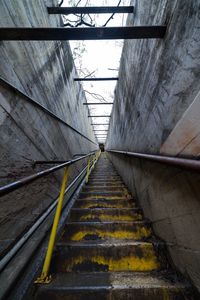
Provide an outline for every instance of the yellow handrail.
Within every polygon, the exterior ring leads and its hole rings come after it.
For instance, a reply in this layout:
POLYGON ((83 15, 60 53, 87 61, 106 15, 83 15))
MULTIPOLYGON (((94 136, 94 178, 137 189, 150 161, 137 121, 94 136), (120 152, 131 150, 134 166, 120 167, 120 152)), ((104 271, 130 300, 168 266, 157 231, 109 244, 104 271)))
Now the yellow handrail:
POLYGON ((89 156, 87 168, 86 178, 85 182, 88 183, 89 176, 90 172, 90 158, 89 156))
POLYGON ((92 163, 91 161, 91 157, 89 157, 88 162, 86 177, 86 181, 85 179, 86 184, 88 183, 90 172, 91 174, 91 171, 94 167, 95 163, 98 159, 101 153, 101 150, 97 151, 94 155, 92 159, 92 163), (91 163, 91 167, 90 169, 90 165, 91 163))
MULTIPOLYGON (((55 243, 57 231, 60 218, 64 199, 65 192, 68 180, 69 172, 69 167, 64 168, 64 173, 60 192, 58 201, 55 215, 51 232, 47 250, 43 267, 41 274, 36 280, 35 283, 50 283, 51 281, 51 275, 49 275, 49 271, 55 243)), ((91 157, 89 157, 88 162, 86 177, 86 182, 87 184, 89 178, 90 172, 94 166, 100 155, 101 151, 98 151, 94 156, 92 160, 92 165, 90 169, 91 157)))
POLYGON ((48 247, 44 263, 41 275, 39 276, 35 282, 36 283, 49 283, 51 280, 51 275, 49 275, 49 270, 52 256, 56 238, 57 228, 58 230, 58 225, 62 209, 63 202, 66 188, 69 174, 69 167, 66 167, 64 170, 64 174, 61 187, 60 193, 57 206, 53 224, 52 228, 48 245, 48 247))

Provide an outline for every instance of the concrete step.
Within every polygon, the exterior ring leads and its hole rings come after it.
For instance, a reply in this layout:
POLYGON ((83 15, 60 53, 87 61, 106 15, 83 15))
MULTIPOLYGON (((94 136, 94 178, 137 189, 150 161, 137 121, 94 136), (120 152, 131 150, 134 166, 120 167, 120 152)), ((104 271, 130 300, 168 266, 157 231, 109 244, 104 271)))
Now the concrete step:
POLYGON ((81 192, 79 196, 79 199, 103 199, 101 198, 108 199, 125 199, 123 198, 131 199, 132 197, 128 191, 122 189, 120 192, 116 191, 106 192, 108 191, 93 191, 81 192))
POLYGON ((99 272, 106 271, 115 272, 124 271, 143 272, 159 270, 165 266, 165 261, 161 259, 158 255, 159 244, 158 243, 154 249, 153 243, 143 242, 134 242, 130 241, 126 242, 109 242, 105 241, 100 244, 72 242, 63 243, 59 242, 57 244, 52 263, 52 273, 69 272, 99 272))
POLYGON ((100 222, 111 221, 124 222, 130 221, 128 222, 138 221, 142 220, 142 213, 141 209, 137 208, 130 209, 126 208, 118 209, 109 208, 105 208, 87 209, 79 209, 73 208, 70 213, 70 221, 73 222, 79 221, 84 222, 89 222, 93 221, 100 222))
POLYGON ((135 203, 132 201, 125 199, 121 199, 121 198, 119 199, 93 199, 87 200, 81 199, 83 200, 77 200, 75 203, 74 208, 90 208, 91 210, 95 208, 118 208, 118 209, 126 207, 127 208, 133 208, 135 207, 135 203))
POLYGON ((117 192, 121 192, 123 190, 128 192, 128 190, 124 185, 108 186, 102 186, 104 185, 100 186, 91 185, 87 185, 83 188, 83 192, 87 192, 96 191, 98 192, 103 191, 110 192, 114 191, 117 192))
POLYGON ((187 284, 183 282, 178 282, 176 277, 167 273, 159 276, 154 274, 144 273, 117 272, 111 273, 104 272, 98 273, 63 273, 54 275, 51 283, 47 285, 41 285, 37 293, 36 298, 39 300, 49 299, 48 300, 113 300, 186 300, 193 299, 190 294, 191 287, 187 284), (165 277, 172 279, 166 281, 165 277))
POLYGON ((95 242, 105 240, 109 241, 118 240, 128 240, 143 241, 150 237, 152 233, 151 231, 150 224, 146 222, 142 221, 136 222, 83 222, 67 223, 65 227, 61 238, 61 242, 66 241, 93 241, 95 242))
POLYGON ((97 176, 99 177, 102 176, 118 176, 119 178, 119 174, 118 173, 113 171, 111 172, 97 172, 93 171, 91 174, 91 176, 95 176, 93 177, 97 176))
POLYGON ((115 181, 113 180, 117 181, 121 181, 121 177, 119 176, 96 176, 98 175, 94 176, 92 174, 89 178, 93 180, 97 180, 95 181, 99 180, 104 181, 104 180, 107 181, 111 180, 109 181, 115 181))
POLYGON ((103 181, 93 180, 89 178, 89 180, 87 184, 86 183, 86 187, 91 186, 120 186, 118 185, 122 186, 120 185, 124 186, 124 183, 121 181, 116 180, 118 181, 113 180, 115 181, 103 181))
POLYGON ((91 175, 92 179, 95 180, 121 180, 121 177, 118 175, 91 175))
POLYGON ((101 169, 101 171, 99 168, 99 170, 95 168, 92 172, 92 174, 114 174, 119 175, 115 169, 114 168, 104 169, 105 170, 101 169))

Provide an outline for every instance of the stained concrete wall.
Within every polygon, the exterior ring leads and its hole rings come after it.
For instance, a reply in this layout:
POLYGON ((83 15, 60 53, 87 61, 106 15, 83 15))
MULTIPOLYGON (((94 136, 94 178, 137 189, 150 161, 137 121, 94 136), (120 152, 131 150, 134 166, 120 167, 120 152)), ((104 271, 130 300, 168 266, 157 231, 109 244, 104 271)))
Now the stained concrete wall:
MULTIPOLYGON (((86 100, 81 84, 73 82, 73 78, 77 76, 68 41, 24 42, 6 42, 0 41, 0 76, 55 114, 61 119, 89 138, 87 139, 41 110, 28 100, 17 93, 10 87, 1 83, 0 90, 0 185, 6 184, 45 168, 49 168, 49 165, 33 168, 32 163, 36 160, 65 160, 70 159, 76 154, 84 154, 97 149, 93 132, 88 120, 88 109, 81 104, 86 100)), ((62 174, 62 170, 41 179, 26 187, 0 198, 0 250, 1 254, 5 253, 10 246, 19 238, 58 195, 62 174)), ((12 0, 2 0, 0 4, 0 26, 5 27, 61 27, 62 23, 60 17, 55 15, 49 16, 47 12, 46 6, 57 5, 57 1, 29 0, 18 1, 12 0)), ((74 178, 87 162, 83 161, 70 169, 70 181, 74 178)))
MULTIPOLYGON (((161 40, 141 40, 125 41, 121 61, 119 80, 115 93, 115 99, 106 147, 108 149, 112 149, 146 153, 182 155, 197 157, 200 144, 198 140, 200 112, 198 108, 200 85, 200 0, 174 0, 134 1, 135 9, 134 19, 130 16, 128 20, 128 25, 167 25, 167 32, 165 38, 161 40)), ((151 220, 156 234, 165 241, 173 262, 179 271, 190 278, 200 291, 200 178, 199 174, 160 164, 132 158, 117 154, 109 154, 110 158, 128 186, 137 199, 144 210, 145 216, 151 220)))

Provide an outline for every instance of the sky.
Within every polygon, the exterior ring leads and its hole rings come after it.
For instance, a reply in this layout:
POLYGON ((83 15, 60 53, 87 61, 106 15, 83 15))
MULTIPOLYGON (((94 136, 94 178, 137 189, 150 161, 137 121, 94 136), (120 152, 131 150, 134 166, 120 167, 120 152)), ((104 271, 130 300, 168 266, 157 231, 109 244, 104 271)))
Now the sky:
MULTIPOLYGON (((92 73, 91 77, 117 77, 123 44, 123 40, 101 40, 99 41, 71 41, 70 43, 74 57, 79 76, 84 77, 92 73)), ((96 82, 81 82, 86 93, 87 102, 113 102, 113 98, 116 81, 110 81, 96 82), (90 93, 98 94, 97 98, 90 93)), ((82 0, 78 6, 84 6, 87 2, 87 6, 117 6, 119 0, 82 0)), ((90 115, 111 115, 112 105, 89 105, 90 115)), ((109 21, 107 27, 116 26, 125 26, 126 22, 127 14, 115 14, 113 19, 109 21)), ((104 142, 106 137, 107 131, 96 131, 99 130, 105 130, 109 127, 104 125, 98 126, 94 125, 94 129, 98 142, 104 142)), ((97 15, 90 15, 94 19, 93 23, 97 26, 103 26, 111 15, 109 14, 101 14, 97 15)), ((96 118, 92 117, 91 123, 108 123, 110 118, 96 118)), ((65 0, 61 6, 71 6, 79 2, 78 0, 65 0)), ((128 5, 130 4, 130 0, 121 0, 120 6, 128 5)), ((68 21, 75 21, 78 19, 74 16, 70 15, 66 17, 68 21)), ((85 21, 92 22, 89 18, 85 21)), ((69 23, 73 24, 75 23, 71 22, 69 23)))

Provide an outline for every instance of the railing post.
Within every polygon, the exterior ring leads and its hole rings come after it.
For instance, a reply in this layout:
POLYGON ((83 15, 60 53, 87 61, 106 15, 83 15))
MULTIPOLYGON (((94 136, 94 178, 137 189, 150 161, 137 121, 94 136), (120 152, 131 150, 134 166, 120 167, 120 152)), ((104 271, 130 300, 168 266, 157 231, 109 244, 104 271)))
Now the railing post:
POLYGON ((94 155, 91 156, 93 157, 89 157, 88 162, 86 177, 86 184, 88 183, 89 177, 91 171, 94 167, 95 163, 98 159, 100 155, 101 151, 97 151, 94 155), (90 166, 91 164, 91 168, 90 170, 90 166))
POLYGON ((94 153, 93 158, 92 164, 92 168, 93 170, 96 160, 96 155, 94 153))
POLYGON ((88 183, 90 171, 90 158, 89 156, 87 169, 86 178, 86 183, 88 183))
POLYGON ((52 228, 48 245, 48 247, 44 263, 41 275, 37 279, 35 282, 36 283, 49 283, 51 280, 51 275, 49 275, 49 272, 51 261, 54 248, 56 237, 59 221, 62 209, 63 202, 66 188, 69 174, 69 167, 66 167, 64 170, 64 174, 61 187, 60 193, 57 205, 56 211, 52 228))

